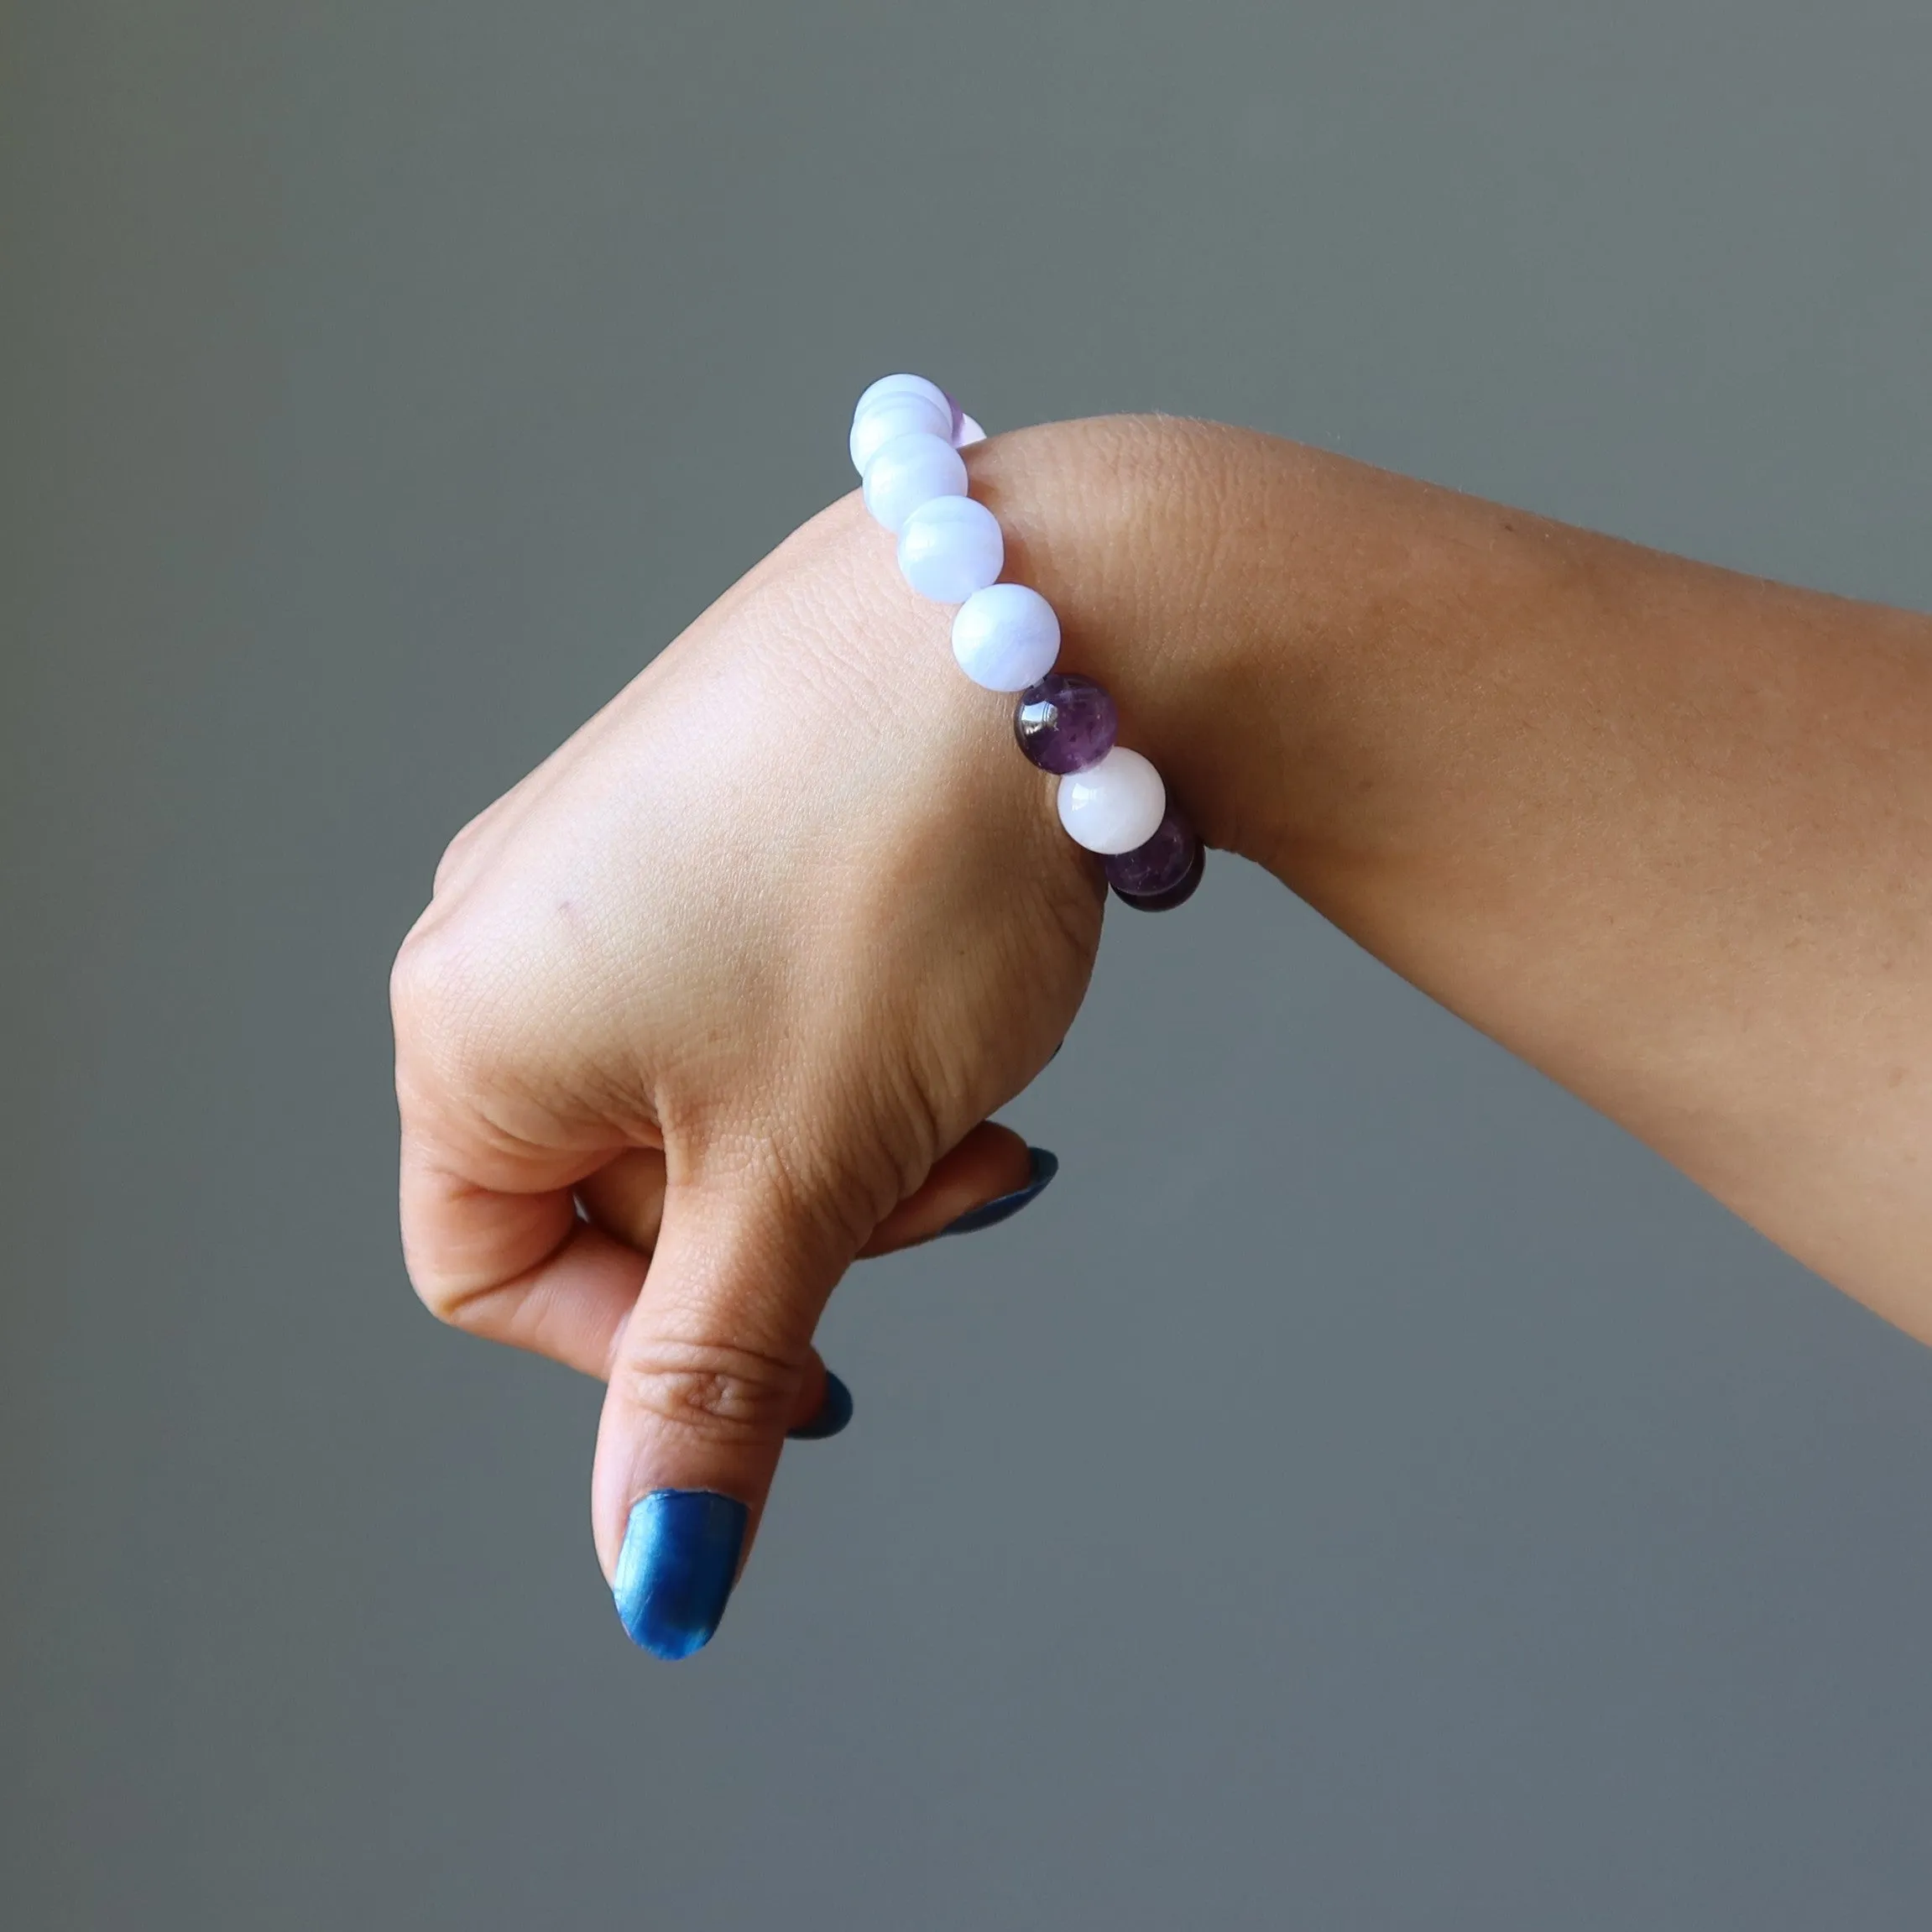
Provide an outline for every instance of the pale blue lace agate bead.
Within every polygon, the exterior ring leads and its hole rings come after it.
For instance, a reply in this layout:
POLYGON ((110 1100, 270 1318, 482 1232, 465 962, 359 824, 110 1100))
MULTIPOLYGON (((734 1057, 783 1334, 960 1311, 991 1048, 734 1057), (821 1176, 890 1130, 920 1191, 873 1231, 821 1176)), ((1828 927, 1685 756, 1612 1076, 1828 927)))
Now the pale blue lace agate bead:
POLYGON ((1110 694, 1098 681, 1074 674, 1050 673, 1022 691, 1016 712, 1014 727, 1016 743, 1028 760, 1042 770, 1060 776, 1083 770, 1099 762, 1114 746, 1118 728, 1117 708, 1110 694))
POLYGON ((907 433, 936 434, 948 442, 955 442, 959 414, 946 393, 927 379, 908 373, 886 377, 868 387, 855 406, 848 447, 855 469, 863 478, 873 456, 889 441, 907 433))
POLYGON ((1060 647, 1060 625, 1050 603, 1038 593, 1023 585, 993 583, 969 595, 953 620, 952 640, 955 659, 968 677, 984 688, 1000 692, 1021 692, 1050 671, 1060 647))
POLYGON ((1175 907, 1192 896, 1204 869, 1204 849, 1184 811, 1170 802, 1152 836, 1134 849, 1106 857, 1103 864, 1110 884, 1124 902, 1141 910, 1157 911, 1175 907))
POLYGON ((918 396, 949 411, 954 407, 948 393, 939 385, 925 378, 907 372, 885 376, 869 384, 859 398, 854 410, 854 421, 888 398, 910 394, 918 396))
POLYGON ((963 460, 946 437, 922 432, 898 436, 873 454, 864 473, 864 494, 867 508, 877 521, 895 535, 902 532, 911 514, 937 499, 964 499, 969 483, 963 460))
POLYGON ((963 494, 936 496, 911 512, 905 520, 898 549, 898 561, 904 578, 918 594, 940 603, 961 603, 995 582, 1004 564, 1004 541, 998 521, 989 509, 963 494))

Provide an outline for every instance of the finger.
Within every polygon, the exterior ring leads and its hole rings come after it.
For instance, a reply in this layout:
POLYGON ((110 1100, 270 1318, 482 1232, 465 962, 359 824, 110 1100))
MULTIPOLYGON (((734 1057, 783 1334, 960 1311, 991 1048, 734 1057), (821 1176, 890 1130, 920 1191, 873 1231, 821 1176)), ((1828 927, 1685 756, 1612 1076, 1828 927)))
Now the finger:
POLYGON ((470 1146, 457 1147, 412 1128, 405 1114, 399 1194, 405 1258, 418 1295, 438 1318, 492 1340, 536 1353, 600 1378, 608 1372, 612 1344, 635 1301, 647 1265, 641 1253, 580 1219, 571 1190, 579 1169, 601 1166, 608 1155, 522 1152, 513 1157, 470 1146))
POLYGON ((855 1407, 852 1393, 841 1378, 831 1371, 815 1350, 811 1352, 801 1399, 795 1404, 786 1439, 792 1441, 826 1440, 841 1433, 852 1421, 855 1407))
POLYGON ((880 1256, 951 1231, 969 1232, 1005 1218, 1037 1197, 1057 1170, 1057 1160, 1043 1150, 1032 1150, 1017 1133, 988 1121, 974 1129, 933 1167, 924 1183, 882 1220, 859 1252, 862 1257, 880 1256))
MULTIPOLYGON (((483 1188, 422 1157, 420 1143, 405 1146, 404 1219, 412 1274, 425 1300, 441 1318, 484 1339, 540 1354, 601 1381, 608 1381, 614 1356, 650 1265, 647 1252, 578 1219, 566 1188, 530 1195, 483 1188)), ((809 1350, 786 1431, 790 1439, 821 1440, 841 1432, 854 1412, 851 1392, 809 1350)), ((663 1197, 663 1155, 649 1149, 629 1151, 598 1171, 623 1172, 605 1191, 613 1201, 640 1202, 654 1241, 663 1197)))
POLYGON ((663 1658, 682 1658, 702 1647, 716 1629, 754 1533, 787 1431, 822 1394, 810 1342, 825 1301, 853 1254, 852 1238, 796 1206, 767 1177, 741 1174, 723 1181, 672 1183, 650 1274, 614 1353, 592 1490, 598 1550, 624 1627, 635 1642, 663 1658))
MULTIPOLYGON (((859 1251, 862 1257, 877 1257, 933 1238, 963 1220, 974 1227, 994 1224, 978 1217, 1001 1209, 1010 1214, 1037 1195, 1057 1163, 1004 1125, 987 1121, 974 1129, 933 1167, 924 1183, 886 1215, 859 1251)), ((664 1156, 659 1149, 629 1149, 578 1184, 575 1192, 592 1223, 621 1240, 647 1252, 655 1243, 661 1219, 666 1183, 664 1156)))
POLYGON ((655 1248, 661 1227, 666 1189, 666 1162, 661 1149, 636 1148, 624 1151, 577 1185, 577 1197, 589 1220, 607 1233, 646 1254, 655 1248))

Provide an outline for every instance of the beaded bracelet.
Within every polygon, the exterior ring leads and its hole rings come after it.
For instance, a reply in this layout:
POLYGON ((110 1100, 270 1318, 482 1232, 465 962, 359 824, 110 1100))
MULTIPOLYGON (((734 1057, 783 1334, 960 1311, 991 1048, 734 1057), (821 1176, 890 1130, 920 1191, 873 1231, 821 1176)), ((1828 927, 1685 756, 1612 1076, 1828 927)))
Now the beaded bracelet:
POLYGON ((898 566, 913 590, 932 601, 958 605, 951 630, 953 654, 965 675, 986 689, 1019 695, 1013 728, 1020 749, 1036 767, 1059 778, 1057 807, 1063 826, 1076 843, 1101 856, 1110 887, 1125 904, 1147 911, 1177 907, 1193 894, 1204 870, 1205 849, 1150 760, 1115 742, 1118 722, 1115 702, 1102 685, 1084 676, 1052 671, 1061 643, 1058 618, 1046 599, 1029 587, 998 582, 1005 562, 1003 535, 991 511, 971 498, 961 449, 984 439, 984 432, 940 387, 916 375, 896 373, 870 384, 855 407, 848 446, 871 515, 898 540, 898 566))

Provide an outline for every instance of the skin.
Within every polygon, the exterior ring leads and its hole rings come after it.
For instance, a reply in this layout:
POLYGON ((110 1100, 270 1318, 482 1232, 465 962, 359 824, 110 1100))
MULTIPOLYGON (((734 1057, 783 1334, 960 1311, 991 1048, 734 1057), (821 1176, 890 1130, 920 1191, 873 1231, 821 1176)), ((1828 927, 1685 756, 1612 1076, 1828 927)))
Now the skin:
MULTIPOLYGON (((1252 858, 1413 984, 1632 1130, 1796 1257, 1922 1340, 1932 1331, 1932 621, 1668 557, 1259 435, 1168 419, 1122 417, 1021 431, 969 451, 972 488, 1007 531, 1007 577, 1041 589, 1063 617, 1063 667, 1100 677, 1120 701, 1123 740, 1152 757, 1210 843, 1252 858)), ((566 1362, 608 1382, 593 1486, 593 1535, 608 1578, 633 1501, 657 1487, 715 1489, 760 1508, 788 1427, 816 1411, 824 1381, 811 1337, 828 1295, 851 1261, 919 1239, 1026 1179, 1025 1147, 986 1120, 1045 1065, 1083 997, 1102 927, 1101 873, 1057 827, 1050 781, 1012 747, 1010 701, 972 687, 950 661, 949 613, 914 598, 854 495, 815 518, 734 587, 557 753, 457 836, 394 974, 405 1253, 418 1292, 446 1321, 566 1362)))

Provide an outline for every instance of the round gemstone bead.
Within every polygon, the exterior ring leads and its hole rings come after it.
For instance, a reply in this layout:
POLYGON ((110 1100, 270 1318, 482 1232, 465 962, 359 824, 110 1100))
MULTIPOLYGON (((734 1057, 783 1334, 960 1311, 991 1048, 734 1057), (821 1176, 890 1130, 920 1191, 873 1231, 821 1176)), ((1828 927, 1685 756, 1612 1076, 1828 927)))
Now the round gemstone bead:
POLYGON ((849 440, 849 451, 855 467, 863 478, 873 456, 887 443, 908 433, 935 435, 951 444, 953 441, 953 424, 950 410, 917 394, 908 392, 888 394, 855 419, 849 440))
POLYGON ((1185 881, 1202 847, 1187 814, 1177 804, 1169 803, 1153 835, 1135 849, 1107 857, 1104 868, 1110 884, 1124 897, 1138 901, 1165 896, 1185 881))
POLYGON ((907 394, 921 397, 950 413, 953 406, 948 394, 941 386, 922 377, 906 372, 885 376, 869 384, 854 405, 854 421, 886 398, 907 394))
POLYGON ((1050 603, 1036 592, 1022 585, 995 582, 970 594, 956 614, 952 629, 953 650, 962 671, 983 688, 1005 692, 1021 692, 1049 672, 1060 649, 1060 626, 1050 603))
MULTIPOLYGON (((898 562, 907 583, 920 595, 942 603, 961 603, 996 581, 1004 561, 1004 541, 996 518, 985 506, 961 493, 936 496, 912 511, 905 520, 898 549, 898 562)), ((958 454, 948 449, 957 463, 958 454)))
POLYGON ((1098 681, 1074 674, 1050 673, 1023 691, 1015 713, 1015 737, 1024 755, 1040 769, 1060 775, 1083 771, 1099 763, 1114 746, 1118 728, 1117 709, 1111 696, 1098 681))
POLYGON ((864 471, 864 495, 868 509, 887 530, 900 534, 912 513, 937 499, 964 499, 969 484, 964 462, 949 441, 934 433, 915 433, 899 436, 875 452, 864 471))
POLYGON ((1191 865, 1178 882, 1165 891, 1148 896, 1115 892, 1123 905, 1142 911, 1162 911, 1179 906, 1191 898, 1202 880, 1204 871, 1207 849, 1197 840, 1191 865))
POLYGON ((1056 801, 1063 825, 1076 843, 1103 855, 1130 853, 1152 838, 1162 821, 1166 805, 1164 785, 1156 768, 1141 755, 1116 744, 1093 767, 1061 777, 1056 801))

